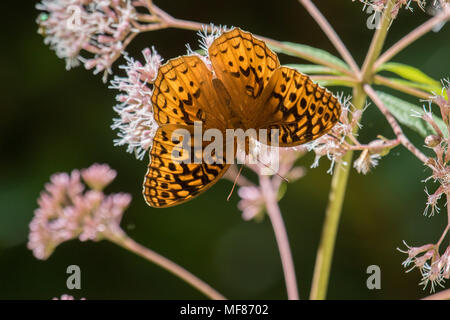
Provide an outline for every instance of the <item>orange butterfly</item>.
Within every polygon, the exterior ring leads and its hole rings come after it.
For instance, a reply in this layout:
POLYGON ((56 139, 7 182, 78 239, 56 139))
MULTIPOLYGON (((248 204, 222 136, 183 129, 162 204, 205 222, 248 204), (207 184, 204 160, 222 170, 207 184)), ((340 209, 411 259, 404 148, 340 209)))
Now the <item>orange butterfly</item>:
MULTIPOLYGON (((254 38, 252 34, 236 28, 222 34, 209 47, 208 52, 213 71, 208 68, 200 57, 193 55, 180 57, 170 60, 159 69, 154 85, 152 100, 154 117, 159 126, 150 153, 150 162, 143 186, 143 192, 146 202, 153 207, 167 207, 183 203, 205 191, 221 178, 230 165, 225 163, 180 163, 171 159, 172 152, 179 142, 172 137, 172 133, 179 128, 194 132, 194 121, 200 121, 205 129, 216 128, 223 132, 227 129, 279 129, 279 146, 290 147, 302 144, 317 138, 329 131, 337 122, 341 113, 341 106, 335 96, 327 90, 312 82, 309 77, 293 69, 280 66, 277 55, 269 49, 263 41, 254 38)), ((189 143, 193 151, 193 138, 189 143)))

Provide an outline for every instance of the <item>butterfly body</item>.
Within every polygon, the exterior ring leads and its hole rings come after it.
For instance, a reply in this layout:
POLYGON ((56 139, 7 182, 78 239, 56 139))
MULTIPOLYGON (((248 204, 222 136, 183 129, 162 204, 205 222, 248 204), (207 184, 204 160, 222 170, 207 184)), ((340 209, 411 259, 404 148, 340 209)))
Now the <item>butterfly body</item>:
MULTIPOLYGON (((281 66, 275 53, 270 50, 263 41, 254 38, 251 34, 236 28, 222 34, 213 42, 208 51, 210 66, 209 68, 199 56, 183 56, 170 60, 160 68, 154 84, 152 99, 154 117, 159 126, 150 153, 150 162, 144 183, 144 198, 151 207, 168 207, 188 201, 212 186, 228 170, 229 164, 218 162, 181 163, 174 161, 171 156, 181 138, 173 138, 173 134, 178 128, 194 134, 194 122, 200 122, 203 130, 214 129, 219 130, 225 138, 227 129, 256 129, 278 130, 279 134, 278 141, 272 141, 269 134, 266 143, 287 147, 298 145, 315 139, 329 131, 338 120, 341 112, 341 107, 338 101, 330 92, 311 81, 309 77, 300 73, 293 69, 281 66)), ((187 156, 198 151, 195 147, 198 143, 191 136, 188 145, 192 148, 180 156, 187 156)), ((204 148, 213 142, 202 141, 200 145, 204 148)), ((227 138, 224 143, 237 143, 227 138)), ((246 141, 245 150, 249 154, 249 147, 246 141)), ((217 155, 223 157, 228 155, 217 155)))

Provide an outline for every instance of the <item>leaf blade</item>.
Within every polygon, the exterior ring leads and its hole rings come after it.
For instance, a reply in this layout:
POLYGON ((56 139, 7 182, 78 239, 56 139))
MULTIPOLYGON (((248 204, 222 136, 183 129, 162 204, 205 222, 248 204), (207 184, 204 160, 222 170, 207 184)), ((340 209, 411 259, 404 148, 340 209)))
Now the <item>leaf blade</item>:
POLYGON ((376 72, 383 71, 388 71, 394 73, 403 78, 411 81, 417 83, 426 84, 435 87, 440 88, 440 83, 423 72, 419 69, 412 66, 400 63, 394 62, 387 62, 379 67, 376 72))
MULTIPOLYGON (((412 116, 413 113, 423 113, 423 109, 418 106, 386 93, 381 91, 375 91, 383 103, 397 120, 402 124, 418 133, 423 137, 425 137, 431 134, 436 134, 431 126, 427 122, 420 118, 412 116)), ((436 123, 443 133, 446 135, 447 131, 445 123, 439 118, 434 115, 433 118, 436 123)))
POLYGON ((325 74, 342 75, 342 73, 332 68, 325 66, 321 65, 309 64, 286 64, 285 66, 298 70, 298 71, 309 75, 314 74, 325 74))
POLYGON ((282 53, 288 55, 301 58, 312 62, 321 65, 328 66, 335 69, 348 73, 350 70, 347 64, 339 58, 324 50, 313 47, 307 45, 289 42, 281 42, 279 46, 273 44, 269 44, 269 47, 274 51, 278 53, 282 53))

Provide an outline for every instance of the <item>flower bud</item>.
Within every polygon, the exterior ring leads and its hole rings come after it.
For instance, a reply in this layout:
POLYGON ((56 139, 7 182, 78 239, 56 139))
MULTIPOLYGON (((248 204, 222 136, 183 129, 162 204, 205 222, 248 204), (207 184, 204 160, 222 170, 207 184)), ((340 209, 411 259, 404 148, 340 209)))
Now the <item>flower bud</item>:
POLYGON ((388 154, 390 150, 390 148, 385 146, 385 141, 378 139, 379 140, 375 140, 369 143, 369 145, 371 153, 375 154, 379 154, 380 156, 384 156, 388 154))
POLYGON ((430 135, 425 138, 425 144, 429 147, 433 148, 440 144, 441 140, 441 137, 436 135, 430 135))

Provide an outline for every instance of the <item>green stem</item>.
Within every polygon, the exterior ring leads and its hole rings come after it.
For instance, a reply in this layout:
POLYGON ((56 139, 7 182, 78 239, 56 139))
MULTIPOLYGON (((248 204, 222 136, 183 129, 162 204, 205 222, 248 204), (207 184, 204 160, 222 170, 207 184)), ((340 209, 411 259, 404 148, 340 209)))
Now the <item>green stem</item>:
MULTIPOLYGON (((311 300, 322 300, 326 298, 328 283, 336 237, 346 191, 347 183, 351 167, 353 151, 348 151, 337 165, 332 179, 328 205, 326 210, 326 214, 319 247, 317 253, 310 297, 311 300)), ((354 87, 352 104, 360 110, 364 105, 366 96, 361 86, 354 87)), ((357 133, 358 127, 353 132, 357 133)))
POLYGON ((391 12, 396 0, 390 0, 387 4, 385 9, 384 9, 382 18, 380 23, 380 27, 376 31, 374 35, 372 40, 361 71, 361 78, 362 82, 367 83, 371 83, 373 75, 373 66, 375 62, 380 54, 384 44, 387 34, 387 33, 392 21, 391 12))
MULTIPOLYGON (((348 165, 342 165, 340 162, 335 169, 335 173, 332 179, 332 181, 328 205, 319 248, 317 252, 316 261, 310 297, 311 300, 322 300, 326 298, 326 293, 327 289, 336 236, 343 203, 350 169, 348 165)), ((350 164, 352 159, 353 151, 348 151, 342 160, 350 164)))
MULTIPOLYGON (((328 205, 326 211, 326 215, 319 247, 317 254, 310 296, 311 300, 324 300, 326 296, 336 236, 343 204, 350 170, 352 166, 352 161, 353 151, 348 151, 345 155, 340 163, 336 166, 332 181, 328 205)), ((373 65, 380 54, 386 38, 388 30, 392 20, 391 16, 391 12, 396 0, 390 0, 384 10, 380 27, 375 33, 372 40, 361 71, 360 78, 360 83, 354 87, 352 103, 355 108, 359 109, 363 108, 367 96, 363 89, 363 84, 373 82, 373 65)), ((356 127, 353 133, 357 133, 358 127, 356 127)))

